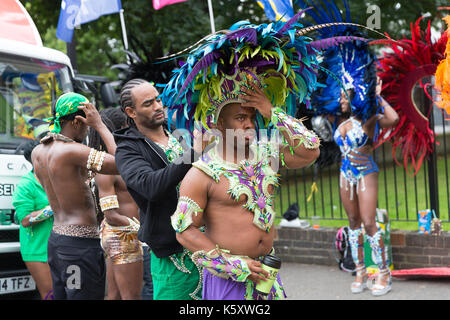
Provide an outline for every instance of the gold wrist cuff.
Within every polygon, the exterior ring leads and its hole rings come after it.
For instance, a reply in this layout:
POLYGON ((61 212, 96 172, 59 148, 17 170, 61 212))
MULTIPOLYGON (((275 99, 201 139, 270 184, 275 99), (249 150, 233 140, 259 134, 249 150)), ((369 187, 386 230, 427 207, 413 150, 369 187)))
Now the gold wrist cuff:
POLYGON ((109 196, 103 197, 99 199, 100 207, 102 212, 116 208, 119 208, 119 204, 116 195, 113 195, 109 196))

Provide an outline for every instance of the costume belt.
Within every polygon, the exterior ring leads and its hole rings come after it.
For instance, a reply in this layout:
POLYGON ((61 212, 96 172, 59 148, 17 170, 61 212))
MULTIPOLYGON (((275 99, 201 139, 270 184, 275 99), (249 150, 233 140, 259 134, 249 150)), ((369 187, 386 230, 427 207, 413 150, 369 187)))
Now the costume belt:
POLYGON ((99 238, 99 231, 97 226, 89 225, 53 225, 52 231, 60 235, 70 236, 74 237, 91 238, 99 238))

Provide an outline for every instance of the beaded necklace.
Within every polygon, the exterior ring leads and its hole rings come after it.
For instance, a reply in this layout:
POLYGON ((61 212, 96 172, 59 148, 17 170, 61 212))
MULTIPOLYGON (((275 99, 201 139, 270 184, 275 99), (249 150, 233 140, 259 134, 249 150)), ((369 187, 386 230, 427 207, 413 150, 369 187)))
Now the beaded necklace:
POLYGON ((73 139, 69 138, 66 136, 59 133, 48 133, 47 135, 40 140, 40 143, 46 144, 49 143, 54 140, 56 141, 71 142, 75 142, 73 139))
POLYGON ((174 136, 167 132, 166 133, 168 136, 168 144, 169 145, 165 146, 161 143, 155 142, 164 152, 170 164, 171 163, 183 154, 183 149, 181 145, 178 141, 174 136))

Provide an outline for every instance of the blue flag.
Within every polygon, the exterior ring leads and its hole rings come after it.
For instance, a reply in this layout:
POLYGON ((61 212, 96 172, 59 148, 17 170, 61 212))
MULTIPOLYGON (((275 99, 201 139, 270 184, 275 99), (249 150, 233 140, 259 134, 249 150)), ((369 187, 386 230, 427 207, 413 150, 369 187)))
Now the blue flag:
POLYGON ((73 34, 74 28, 80 25, 97 19, 101 16, 119 12, 122 8, 121 4, 121 0, 62 0, 61 5, 61 9, 56 34, 58 38, 66 42, 71 42, 73 34))
POLYGON ((256 0, 259 5, 263 8, 268 19, 272 21, 276 21, 280 20, 285 22, 294 16, 293 8, 291 0, 256 0))

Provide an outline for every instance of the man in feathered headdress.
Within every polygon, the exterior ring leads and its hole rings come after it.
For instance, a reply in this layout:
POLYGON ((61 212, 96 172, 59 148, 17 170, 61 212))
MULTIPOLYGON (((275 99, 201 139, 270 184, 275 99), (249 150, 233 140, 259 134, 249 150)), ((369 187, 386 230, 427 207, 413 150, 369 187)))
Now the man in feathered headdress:
POLYGON ((275 215, 273 204, 274 193, 279 184, 278 164, 289 168, 299 168, 311 164, 319 155, 319 138, 298 120, 292 117, 301 101, 309 104, 309 97, 315 87, 317 62, 313 45, 296 30, 299 14, 285 24, 280 21, 274 24, 254 26, 246 22, 236 24, 223 34, 212 35, 190 53, 185 64, 175 72, 162 94, 163 103, 168 106, 170 115, 176 112, 177 127, 192 130, 196 121, 203 130, 215 136, 216 145, 193 164, 180 186, 180 196, 176 211, 171 218, 173 227, 177 233, 177 240, 192 253, 192 260, 203 269, 203 299, 252 299, 263 297, 270 299, 283 299, 285 294, 279 277, 275 279, 268 293, 255 290, 255 284, 269 279, 269 273, 262 268, 261 259, 269 254, 274 255, 272 247, 275 233, 273 226, 275 215), (281 142, 277 144, 265 134, 268 127, 272 132, 281 132, 281 142), (199 231, 202 226, 207 227, 205 232, 199 231))

